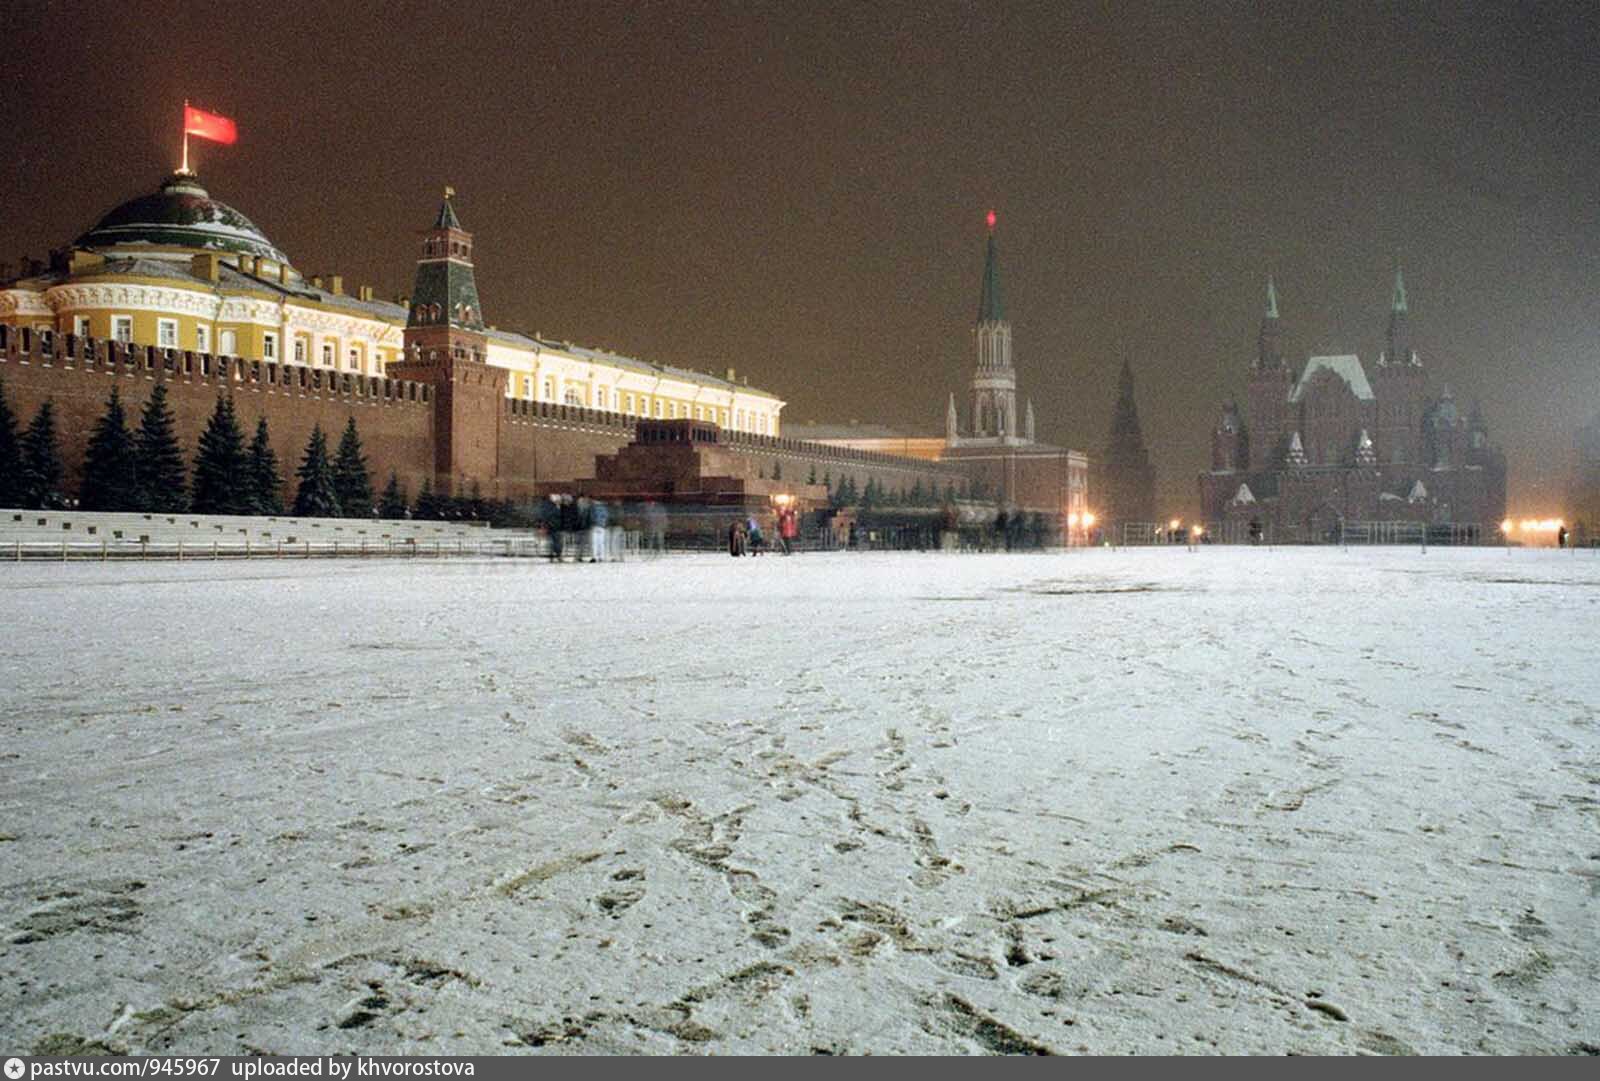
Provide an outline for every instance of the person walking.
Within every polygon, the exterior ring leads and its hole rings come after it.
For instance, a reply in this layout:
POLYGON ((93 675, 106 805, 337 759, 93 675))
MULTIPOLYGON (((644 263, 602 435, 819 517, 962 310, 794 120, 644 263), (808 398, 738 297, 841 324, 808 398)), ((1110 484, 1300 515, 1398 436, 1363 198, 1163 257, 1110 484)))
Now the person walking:
POLYGON ((560 519, 561 515, 560 496, 552 493, 545 502, 541 504, 539 518, 539 527, 545 538, 547 558, 553 562, 559 562, 562 556, 561 525, 560 519))
POLYGON ((752 515, 747 520, 746 526, 750 555, 758 556, 762 553, 764 538, 759 524, 756 517, 752 515))
POLYGON ((667 519, 666 509, 658 502, 652 500, 646 503, 644 511, 645 527, 647 531, 649 547, 654 556, 664 554, 667 519))
POLYGON ((605 562, 608 557, 608 535, 609 513, 606 503, 601 500, 595 500, 590 504, 589 521, 590 545, 590 563, 605 562))
POLYGON ((744 524, 736 519, 730 524, 728 538, 729 556, 738 557, 744 555, 746 542, 745 529, 744 524))
POLYGON ((778 533, 784 556, 792 555, 793 544, 798 532, 798 525, 797 514, 793 507, 786 506, 780 512, 778 522, 778 533))

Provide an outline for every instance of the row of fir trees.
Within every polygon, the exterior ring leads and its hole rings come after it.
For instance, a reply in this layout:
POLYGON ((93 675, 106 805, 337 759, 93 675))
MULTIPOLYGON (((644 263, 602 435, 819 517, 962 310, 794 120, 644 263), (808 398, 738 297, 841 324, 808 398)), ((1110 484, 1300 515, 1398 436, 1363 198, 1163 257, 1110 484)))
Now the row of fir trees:
MULTIPOLYGON (((253 437, 247 443, 230 396, 221 395, 200 439, 189 477, 164 383, 157 383, 140 413, 137 426, 131 427, 117 388, 113 388, 104 413, 95 424, 87 443, 77 506, 83 510, 244 515, 284 514, 282 479, 265 418, 259 420, 253 437)), ((405 499, 393 474, 381 499, 376 502, 354 417, 350 417, 334 455, 320 426, 315 426, 296 474, 298 485, 290 512, 297 516, 366 518, 376 513, 398 517, 407 514, 405 499)), ((42 404, 26 429, 21 431, 0 383, 0 507, 56 509, 68 506, 52 401, 42 404)))

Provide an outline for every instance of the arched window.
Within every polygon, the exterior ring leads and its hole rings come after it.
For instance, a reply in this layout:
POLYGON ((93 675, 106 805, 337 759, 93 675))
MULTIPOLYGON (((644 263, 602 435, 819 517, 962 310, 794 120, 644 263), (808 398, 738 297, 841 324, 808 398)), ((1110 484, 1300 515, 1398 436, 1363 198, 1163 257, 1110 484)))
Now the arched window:
POLYGON ((430 305, 430 317, 433 322, 438 322, 442 313, 442 307, 437 303, 430 305))

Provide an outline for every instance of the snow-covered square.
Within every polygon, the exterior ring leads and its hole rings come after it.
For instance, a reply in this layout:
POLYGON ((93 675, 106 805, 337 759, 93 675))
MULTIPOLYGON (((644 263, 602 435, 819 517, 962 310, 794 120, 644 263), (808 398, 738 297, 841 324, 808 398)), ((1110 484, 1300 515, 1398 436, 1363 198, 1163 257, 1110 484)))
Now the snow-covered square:
POLYGON ((1552 550, 1174 548, 1016 555, 820 554, 735 560, 707 555, 595 566, 503 560, 0 566, 0 867, 0 1047, 12 1051, 404 1053, 1592 1052, 1600 1045, 1600 557, 1552 550))

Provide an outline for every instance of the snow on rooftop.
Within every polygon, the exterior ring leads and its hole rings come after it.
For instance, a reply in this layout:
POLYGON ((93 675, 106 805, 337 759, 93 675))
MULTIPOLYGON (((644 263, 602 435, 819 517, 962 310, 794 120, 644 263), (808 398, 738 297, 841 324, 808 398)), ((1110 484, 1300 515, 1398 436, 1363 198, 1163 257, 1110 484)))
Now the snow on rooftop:
POLYGON ((0 565, 10 630, 0 683, 4 955, 16 978, 0 982, 0 1029, 16 1049, 77 1038, 127 1052, 650 1053, 883 1052, 1563 1053, 1600 1041, 1594 883, 1600 680, 1587 635, 1600 564, 1553 550, 1216 547, 1014 555, 840 554, 734 560, 711 555, 589 566, 507 561, 0 565), (182 648, 151 648, 155 630, 177 632, 182 648))
POLYGON ((1345 381, 1355 398, 1362 400, 1372 400, 1374 395, 1359 358, 1355 355, 1317 356, 1309 358, 1299 379, 1289 395, 1289 402, 1299 402, 1315 377, 1323 371, 1330 371, 1345 381))

